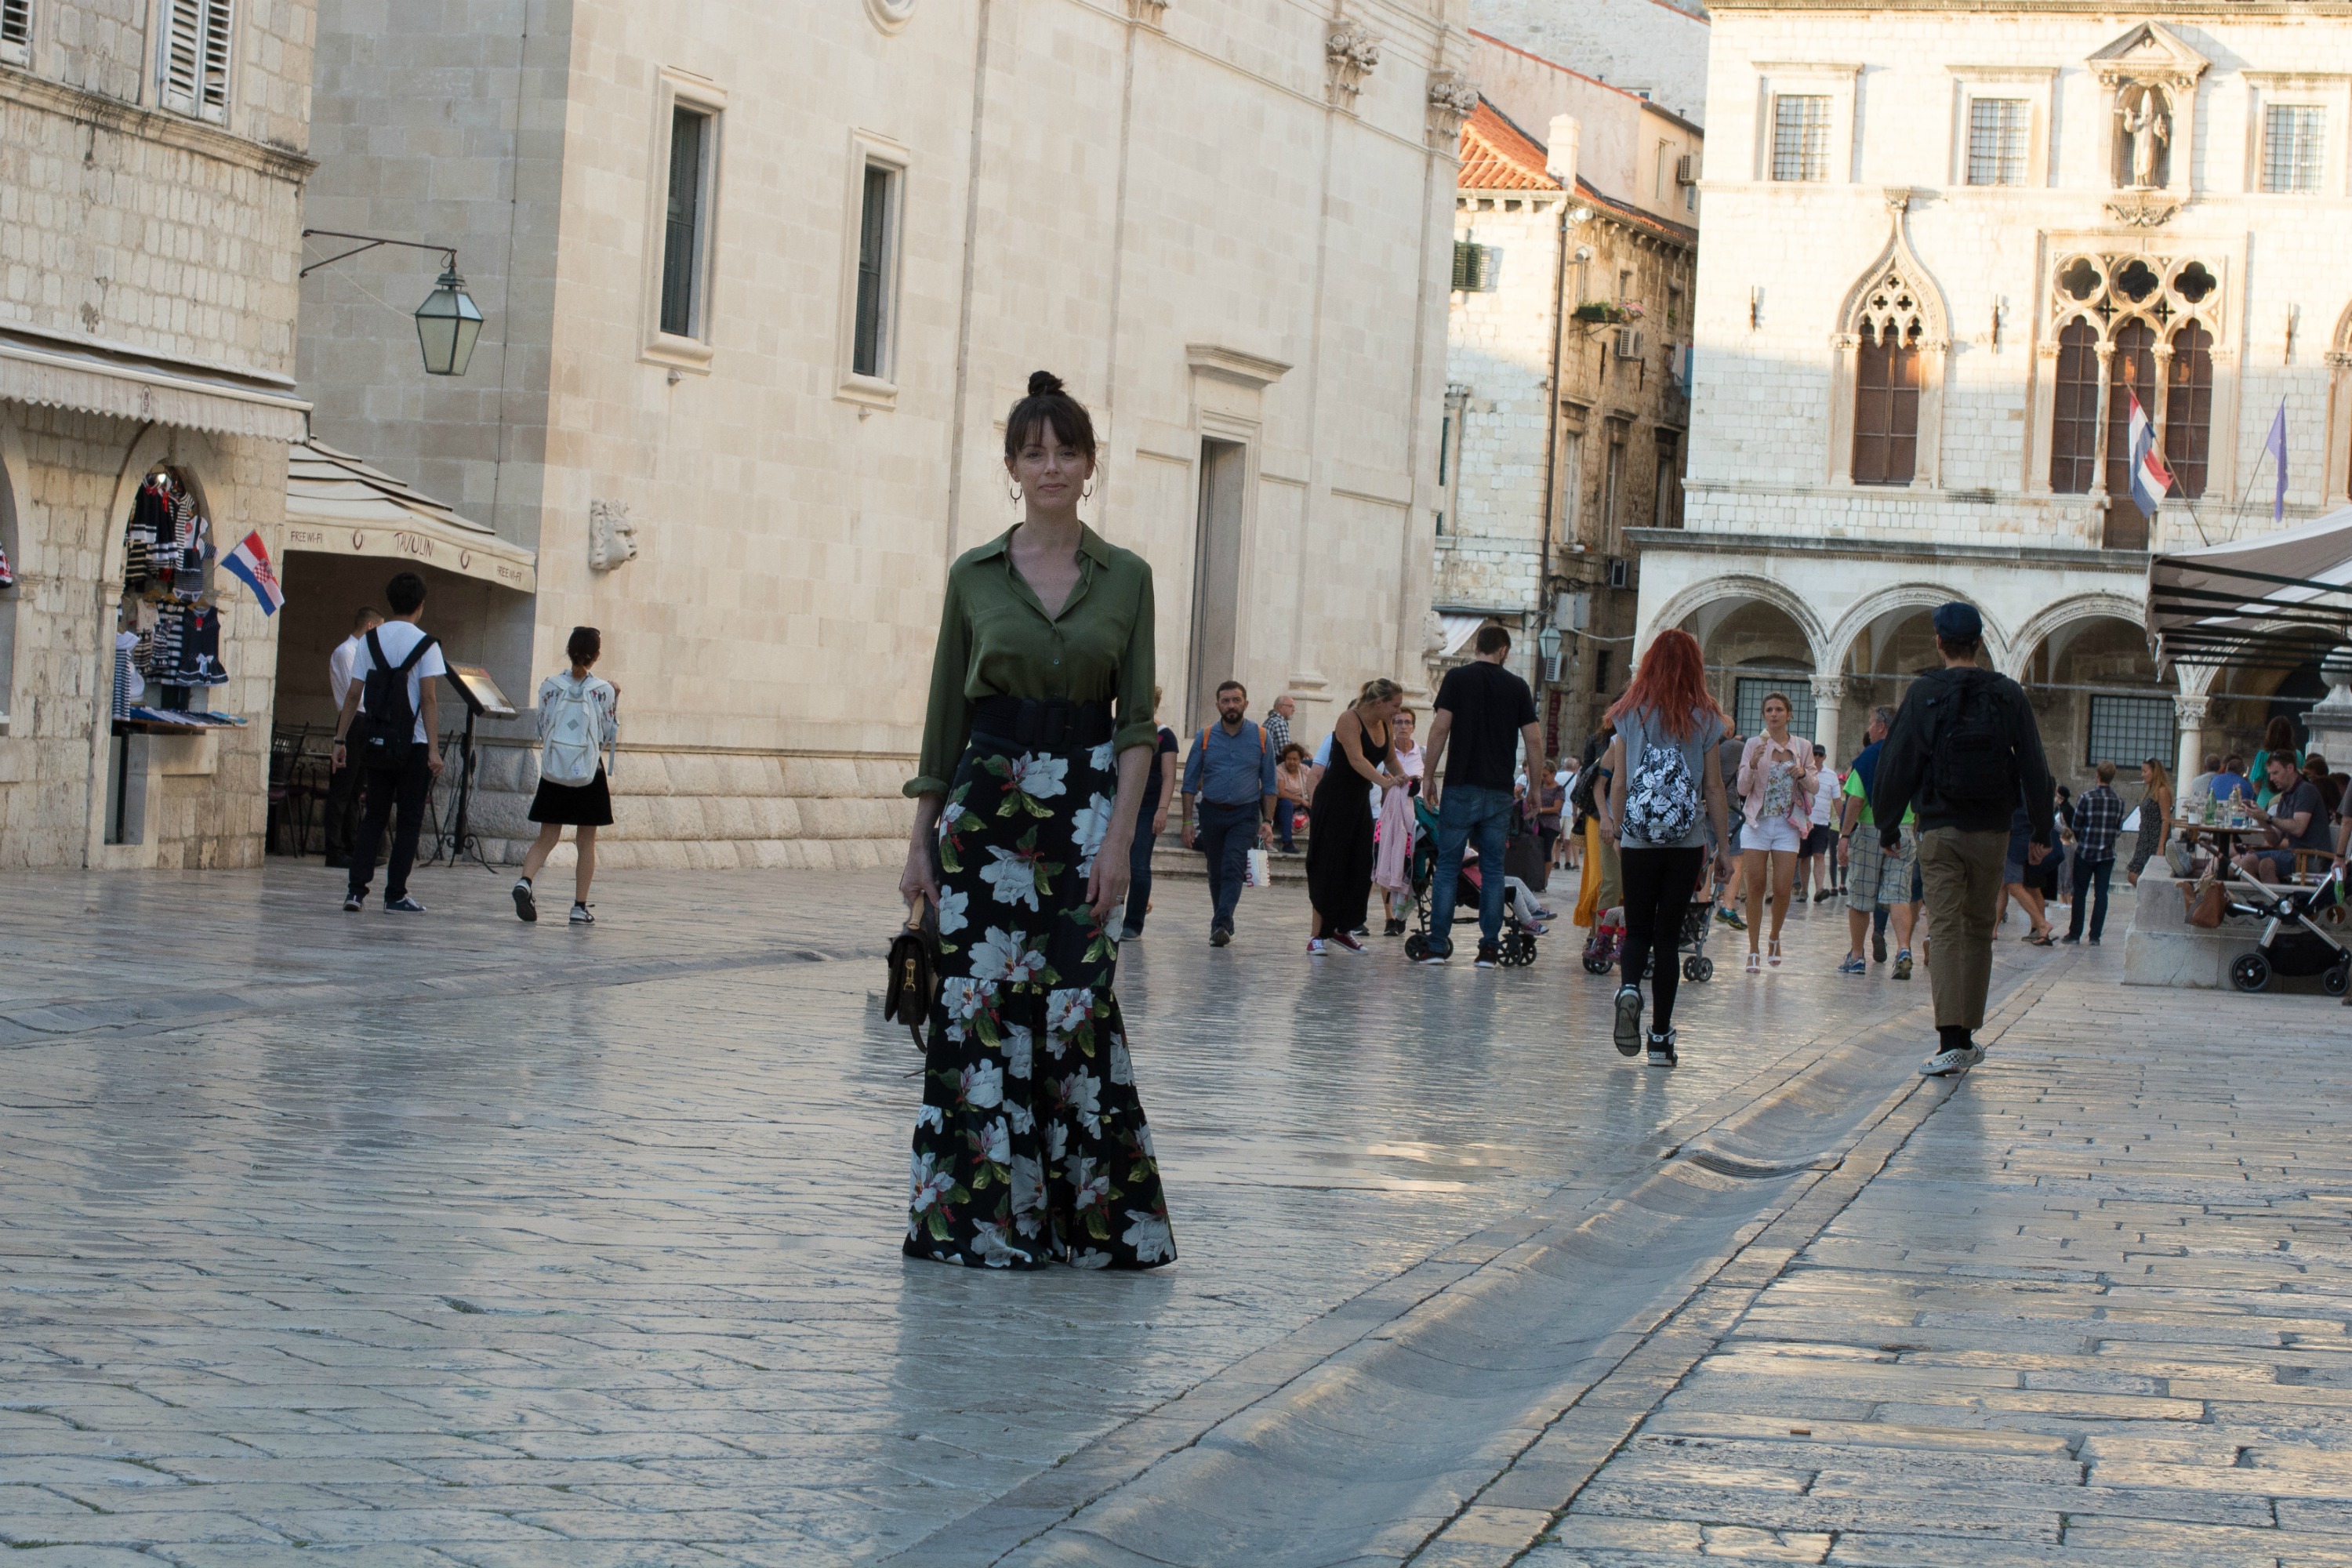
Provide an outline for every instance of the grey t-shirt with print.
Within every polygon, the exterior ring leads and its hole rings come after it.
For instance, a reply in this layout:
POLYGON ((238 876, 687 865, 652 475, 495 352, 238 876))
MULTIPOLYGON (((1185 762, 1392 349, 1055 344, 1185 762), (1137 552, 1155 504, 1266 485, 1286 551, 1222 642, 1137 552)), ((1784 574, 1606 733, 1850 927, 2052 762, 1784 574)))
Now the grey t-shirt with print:
POLYGON ((1673 845, 1659 846, 1625 838, 1621 828, 1621 847, 1633 849, 1660 847, 1705 848, 1709 840, 1709 822, 1704 798, 1705 769, 1714 762, 1713 751, 1726 737, 1726 725, 1715 715, 1693 710, 1689 735, 1678 740, 1666 731, 1654 710, 1636 709, 1617 719, 1617 733, 1623 744, 1623 776, 1629 792, 1649 747, 1657 745, 1679 752, 1700 803, 1692 828, 1673 845))

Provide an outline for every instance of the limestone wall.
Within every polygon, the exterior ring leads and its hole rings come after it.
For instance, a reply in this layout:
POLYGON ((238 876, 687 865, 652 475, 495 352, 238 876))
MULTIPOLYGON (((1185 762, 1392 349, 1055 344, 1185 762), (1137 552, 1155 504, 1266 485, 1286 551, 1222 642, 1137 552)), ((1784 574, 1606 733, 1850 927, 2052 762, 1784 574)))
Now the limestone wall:
POLYGON ((1653 0, 1474 0, 1470 25, 1508 44, 1572 67, 1614 88, 1647 95, 1663 108, 1695 122, 1706 124, 1706 79, 1709 26, 1700 6, 1684 7, 1653 0))

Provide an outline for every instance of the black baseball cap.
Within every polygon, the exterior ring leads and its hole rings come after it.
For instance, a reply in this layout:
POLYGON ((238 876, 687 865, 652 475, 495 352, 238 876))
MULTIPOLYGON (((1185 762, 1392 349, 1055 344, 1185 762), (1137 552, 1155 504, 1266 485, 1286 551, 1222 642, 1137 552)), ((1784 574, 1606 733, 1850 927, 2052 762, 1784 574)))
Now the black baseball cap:
POLYGON ((1983 628, 1980 615, 1973 605, 1958 601, 1952 601, 1940 605, 1933 614, 1933 624, 1936 635, 1941 641, 1956 644, 1968 644, 1982 641, 1983 628))

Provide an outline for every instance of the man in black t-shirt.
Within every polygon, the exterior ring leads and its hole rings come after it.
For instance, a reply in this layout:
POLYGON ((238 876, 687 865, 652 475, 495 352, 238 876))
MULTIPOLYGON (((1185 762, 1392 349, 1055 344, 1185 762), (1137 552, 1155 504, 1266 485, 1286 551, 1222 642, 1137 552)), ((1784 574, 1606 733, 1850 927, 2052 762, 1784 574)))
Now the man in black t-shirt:
POLYGON ((2266 835, 2269 847, 2241 857, 2254 876, 2283 883, 2293 880, 2296 869, 2294 851, 2299 849, 2326 853, 2333 848, 2322 796, 2317 787, 2303 777, 2292 752, 2273 752, 2268 759, 2269 780, 2275 793, 2267 808, 2257 808, 2253 815, 2270 830, 2266 835))
POLYGON ((1525 681, 1504 667, 1511 645, 1507 631, 1491 625, 1477 633, 1473 661, 1448 672, 1440 686, 1426 748, 1423 795, 1436 797, 1439 817, 1429 937, 1424 963, 1444 963, 1451 954, 1450 931, 1465 843, 1475 834, 1481 873, 1479 968, 1497 966, 1506 889, 1503 867, 1508 814, 1514 807, 1517 753, 1524 743, 1529 778, 1540 778, 1547 767, 1533 696, 1525 681), (1454 752, 1440 789, 1440 764, 1446 762, 1449 744, 1454 752))

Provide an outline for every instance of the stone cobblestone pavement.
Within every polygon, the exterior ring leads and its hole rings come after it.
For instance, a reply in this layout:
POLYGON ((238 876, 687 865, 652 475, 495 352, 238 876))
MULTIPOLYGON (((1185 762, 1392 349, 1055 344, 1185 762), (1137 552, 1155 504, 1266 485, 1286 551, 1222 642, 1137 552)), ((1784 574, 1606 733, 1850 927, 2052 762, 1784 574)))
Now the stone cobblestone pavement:
POLYGON ((514 922, 499 880, 469 869, 423 874, 429 917, 343 916, 315 866, 257 874, 0 879, 0 1528, 24 1564, 832 1563, 1509 1561, 1633 1563, 1724 1554, 1878 1563, 2165 1560, 2323 1562, 2327 1531, 2352 1555, 2343 1265, 2352 1256, 2337 1018, 2315 1001, 2123 992, 2097 955, 2003 954, 2004 1047, 1955 1095, 1907 1093, 1926 988, 1831 975, 1843 921, 1800 912, 1782 973, 1685 988, 1684 1066, 1671 1076, 1623 1064, 1606 1045, 1606 993, 1559 939, 1528 971, 1412 970, 1394 950, 1308 964, 1297 892, 1252 893, 1234 948, 1205 947, 1202 884, 1171 881, 1120 976, 1183 1258, 1140 1277, 965 1275, 898 1258, 913 1052, 872 1005, 891 879, 850 873, 622 873, 601 885, 595 931, 514 922), (1393 1521, 1349 1502, 1366 1483, 1396 1496, 1393 1521))

